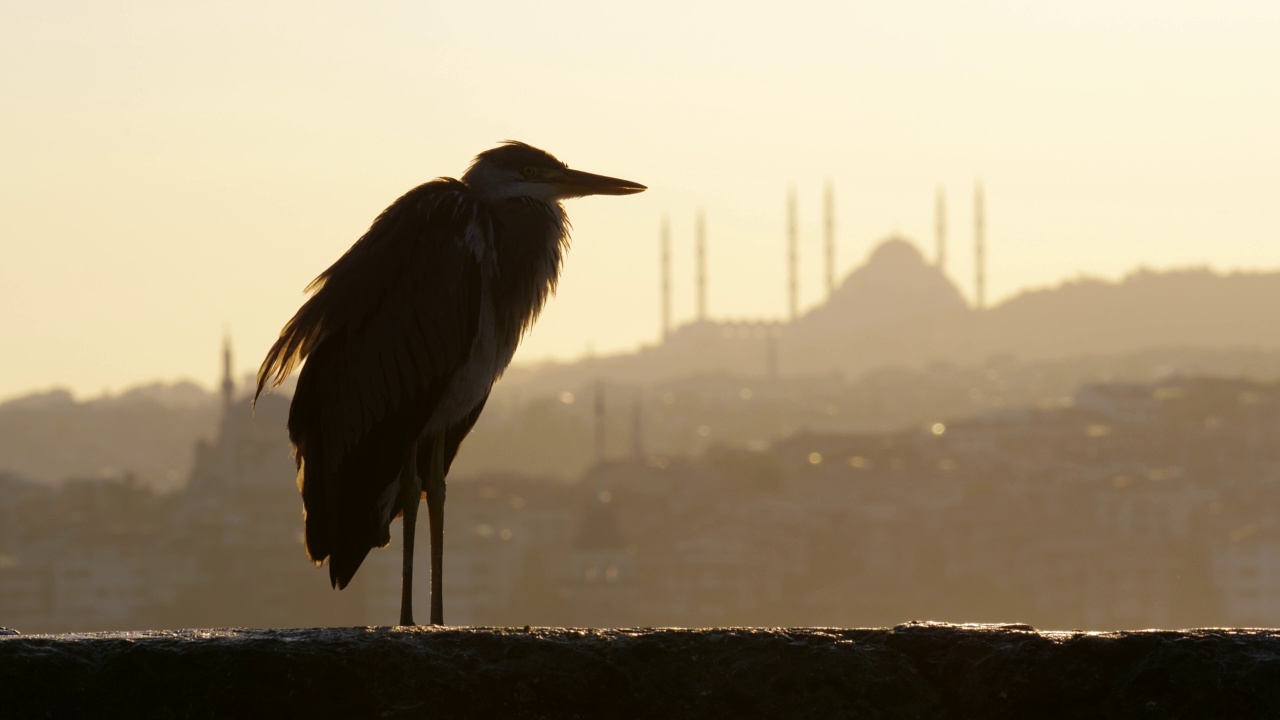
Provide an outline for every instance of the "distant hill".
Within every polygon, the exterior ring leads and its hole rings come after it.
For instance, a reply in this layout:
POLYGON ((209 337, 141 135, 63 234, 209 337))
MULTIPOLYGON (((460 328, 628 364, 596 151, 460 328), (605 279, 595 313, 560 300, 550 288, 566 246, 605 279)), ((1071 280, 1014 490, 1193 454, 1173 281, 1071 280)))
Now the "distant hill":
POLYGON ((53 390, 24 396, 0 404, 0 471, 45 482, 55 482, 78 476, 131 474, 157 488, 175 487, 186 481, 193 464, 196 439, 211 437, 222 412, 219 398, 192 382, 144 384, 120 394, 78 402, 67 390, 53 390))
POLYGON ((957 302, 958 292, 936 267, 926 264, 918 254, 901 251, 901 240, 891 240, 875 250, 865 265, 851 273, 827 303, 787 327, 781 339, 782 365, 796 372, 841 371, 854 376, 878 366, 918 367, 935 362, 970 364, 1001 355, 1034 362, 1084 356, 1118 355, 1156 348, 1280 348, 1280 324, 1273 321, 1270 309, 1280 307, 1280 273, 1217 273, 1204 268, 1158 272, 1140 269, 1118 283, 1086 278, 1023 293, 981 313, 957 302), (907 307, 900 321, 872 326, 863 319, 875 306, 907 307), (892 247, 897 258, 893 264, 877 260, 892 247))
POLYGON ((1206 347, 1280 347, 1280 323, 1275 322, 1274 309, 1280 307, 1280 272, 1220 274, 1204 268, 1159 272, 1139 270, 1116 284, 1098 280, 1080 280, 1044 290, 1025 293, 975 318, 975 332, 985 337, 989 353, 1011 353, 1028 358, 1058 357, 1068 354, 1113 354, 1160 346, 1206 347))
POLYGON ((1280 348, 1280 324, 1272 319, 1272 308, 1280 308, 1280 272, 1220 273, 1201 268, 1158 272, 1140 269, 1118 282, 1081 279, 1023 293, 983 312, 970 309, 952 282, 908 241, 894 237, 875 248, 865 263, 846 276, 827 301, 792 322, 698 322, 679 327, 665 343, 618 355, 512 369, 503 390, 525 394, 575 388, 590 379, 643 384, 694 373, 723 372, 752 376, 840 373, 850 379, 880 367, 922 368, 935 363, 974 364, 999 356, 1034 361, 1117 355, 1162 348, 1181 350, 1232 349, 1251 350, 1280 348))

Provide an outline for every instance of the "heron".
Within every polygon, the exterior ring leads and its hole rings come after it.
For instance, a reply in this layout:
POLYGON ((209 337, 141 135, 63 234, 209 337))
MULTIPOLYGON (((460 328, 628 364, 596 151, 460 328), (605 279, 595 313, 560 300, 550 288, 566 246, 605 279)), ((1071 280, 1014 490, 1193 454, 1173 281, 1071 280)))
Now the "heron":
POLYGON ((478 419, 494 386, 555 287, 569 243, 569 223, 561 200, 591 195, 626 195, 648 189, 638 183, 572 169, 548 153, 519 141, 506 141, 477 155, 460 179, 438 178, 408 191, 384 210, 350 249, 306 287, 309 297, 283 328, 258 370, 255 402, 268 387, 277 387, 301 364, 287 424, 303 503, 306 554, 318 567, 328 560, 331 586, 345 589, 372 548, 389 544, 391 520, 403 517, 403 556, 400 625, 412 626, 412 578, 415 526, 420 500, 427 499, 431 558, 431 625, 443 625, 442 571, 445 480, 460 445, 478 419))

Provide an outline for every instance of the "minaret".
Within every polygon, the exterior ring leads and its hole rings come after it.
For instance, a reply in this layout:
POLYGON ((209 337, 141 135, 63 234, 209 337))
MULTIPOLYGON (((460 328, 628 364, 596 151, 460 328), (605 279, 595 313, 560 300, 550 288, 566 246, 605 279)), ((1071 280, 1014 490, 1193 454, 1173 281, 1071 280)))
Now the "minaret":
POLYGON ((779 376, 778 361, 778 329, 775 327, 769 330, 766 339, 766 376, 769 380, 774 381, 778 380, 779 376))
POLYGON ((232 407, 235 385, 233 378, 231 341, 228 333, 224 331, 222 392, 223 410, 217 445, 219 451, 220 477, 218 482, 224 499, 230 498, 236 486, 236 459, 238 452, 239 424, 232 421, 232 407))
POLYGON ((642 462, 646 456, 645 444, 643 432, 643 422, 642 393, 638 388, 633 395, 632 412, 632 427, 631 448, 633 460, 637 462, 642 462))
POLYGON ((706 301, 707 286, 706 269, 706 246, 705 223, 703 211, 699 208, 696 218, 696 271, 697 293, 697 321, 702 322, 707 320, 706 301))
POLYGON ((936 265, 941 272, 945 273, 946 249, 945 199, 943 187, 939 185, 937 189, 935 212, 936 256, 936 265))
POLYGON ((606 439, 605 428, 605 410, 604 385, 602 381, 596 380, 594 396, 594 439, 595 463, 598 465, 604 462, 605 456, 605 443, 606 439))
POLYGON ((664 216, 661 231, 661 248, 660 253, 661 275, 661 316, 662 338, 664 342, 669 338, 671 327, 671 269, 670 246, 670 234, 669 219, 664 216))
POLYGON ((223 376, 221 385, 223 397, 223 402, 224 418, 226 417, 233 401, 234 391, 235 387, 233 378, 231 342, 228 334, 224 332, 223 363, 223 376))
POLYGON ((825 185, 824 202, 824 232, 826 287, 828 298, 833 294, 835 287, 835 241, 834 218, 834 201, 832 184, 829 179, 825 185))
POLYGON ((975 209, 974 222, 975 244, 975 304, 977 310, 985 310, 985 238, 984 199, 982 182, 980 178, 976 183, 975 190, 975 209))
POLYGON ((797 217, 795 191, 793 186, 789 192, 788 198, 787 225, 788 279, 788 318, 793 321, 798 315, 798 280, 797 257, 797 217))

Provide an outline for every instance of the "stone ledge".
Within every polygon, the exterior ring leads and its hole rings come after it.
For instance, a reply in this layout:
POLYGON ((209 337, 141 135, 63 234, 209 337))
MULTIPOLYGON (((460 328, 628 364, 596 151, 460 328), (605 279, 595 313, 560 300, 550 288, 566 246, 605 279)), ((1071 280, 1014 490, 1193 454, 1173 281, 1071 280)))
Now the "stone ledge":
POLYGON ((979 626, 911 623, 888 629, 671 629, 357 628, 277 630, 197 630, 0 637, 0 714, 7 718, 46 717, 579 717, 642 718, 714 717, 917 718, 1280 717, 1280 630, 1219 629, 1098 633, 1043 632, 1021 625, 979 626))

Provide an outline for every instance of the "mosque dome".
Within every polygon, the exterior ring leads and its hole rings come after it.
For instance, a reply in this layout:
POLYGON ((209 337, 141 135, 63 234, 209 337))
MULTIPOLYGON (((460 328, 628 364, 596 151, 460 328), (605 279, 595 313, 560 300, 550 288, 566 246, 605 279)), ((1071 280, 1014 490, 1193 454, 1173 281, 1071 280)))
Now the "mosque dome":
POLYGON ((873 248, 864 264, 848 274, 824 304, 813 309, 793 323, 792 331, 798 334, 823 333, 898 324, 913 320, 943 316, 963 311, 967 308, 967 304, 956 287, 937 266, 927 262, 914 244, 902 237, 891 237, 873 248))

